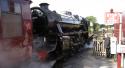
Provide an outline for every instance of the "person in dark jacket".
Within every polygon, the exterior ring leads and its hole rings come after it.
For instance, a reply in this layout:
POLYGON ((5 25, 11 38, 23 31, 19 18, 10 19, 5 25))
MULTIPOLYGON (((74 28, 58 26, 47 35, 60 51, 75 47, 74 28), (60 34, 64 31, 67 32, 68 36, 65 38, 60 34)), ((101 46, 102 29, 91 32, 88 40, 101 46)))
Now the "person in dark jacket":
POLYGON ((109 48, 110 46, 110 37, 106 37, 108 38, 105 38, 104 42, 104 46, 105 48, 109 48))
POLYGON ((110 50, 110 37, 108 35, 104 40, 104 47, 106 50, 106 57, 109 58, 111 57, 110 50))

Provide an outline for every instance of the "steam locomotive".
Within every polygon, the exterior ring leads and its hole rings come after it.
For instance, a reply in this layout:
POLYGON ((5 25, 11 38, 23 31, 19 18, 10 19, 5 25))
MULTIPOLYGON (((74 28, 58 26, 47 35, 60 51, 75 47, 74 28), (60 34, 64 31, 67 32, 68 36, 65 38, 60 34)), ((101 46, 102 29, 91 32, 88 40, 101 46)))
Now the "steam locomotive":
POLYGON ((82 46, 83 48, 86 41, 88 38, 88 30, 89 22, 84 18, 77 15, 72 15, 70 12, 64 15, 59 14, 55 11, 52 11, 48 9, 49 4, 47 3, 42 3, 41 2, 40 7, 32 7, 31 10, 32 17, 33 31, 33 51, 40 53, 39 56, 41 56, 40 60, 46 59, 47 56, 47 59, 57 59, 62 56, 66 56, 70 54, 76 53, 82 46), (71 15, 66 15, 69 14, 71 15))
MULTIPOLYGON (((48 5, 49 4, 45 3, 40 4, 40 7, 34 7, 30 9, 30 6, 31 0, 0 0, 0 55, 0 68, 21 68, 22 66, 29 65, 35 57, 39 57, 37 58, 42 60, 47 59, 56 59, 61 56, 65 55, 68 53, 73 53, 81 47, 82 47, 84 43, 88 37, 88 31, 87 33, 88 25, 88 21, 87 21, 83 18, 81 18, 77 16, 73 16, 61 15, 48 9, 48 5)), ((27 68, 29 67, 24 67, 27 68)))

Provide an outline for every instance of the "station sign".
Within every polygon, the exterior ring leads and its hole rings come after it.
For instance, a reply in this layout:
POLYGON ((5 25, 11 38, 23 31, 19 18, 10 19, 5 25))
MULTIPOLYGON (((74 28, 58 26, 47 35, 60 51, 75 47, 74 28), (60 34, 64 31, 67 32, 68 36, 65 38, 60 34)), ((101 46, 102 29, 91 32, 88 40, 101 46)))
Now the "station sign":
POLYGON ((118 12, 109 13, 111 12, 105 12, 105 24, 108 25, 112 25, 116 23, 120 23, 120 13, 118 12))
POLYGON ((117 53, 125 53, 125 45, 117 45, 117 53))

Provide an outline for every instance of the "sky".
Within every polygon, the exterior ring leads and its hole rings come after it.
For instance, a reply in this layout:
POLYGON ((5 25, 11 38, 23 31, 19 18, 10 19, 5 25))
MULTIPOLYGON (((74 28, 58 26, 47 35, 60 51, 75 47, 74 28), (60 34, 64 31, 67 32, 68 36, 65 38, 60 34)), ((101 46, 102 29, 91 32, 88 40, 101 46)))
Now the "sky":
POLYGON ((121 12, 125 11, 125 0, 32 0, 33 2, 31 5, 31 7, 35 6, 39 6, 40 3, 49 3, 50 5, 49 4, 49 9, 53 11, 54 10, 55 10, 59 13, 63 12, 64 11, 70 11, 74 14, 77 14, 84 17, 91 16, 95 16, 97 18, 97 22, 101 24, 104 24, 104 16, 105 12, 109 12, 111 8, 114 9, 114 12, 121 12))

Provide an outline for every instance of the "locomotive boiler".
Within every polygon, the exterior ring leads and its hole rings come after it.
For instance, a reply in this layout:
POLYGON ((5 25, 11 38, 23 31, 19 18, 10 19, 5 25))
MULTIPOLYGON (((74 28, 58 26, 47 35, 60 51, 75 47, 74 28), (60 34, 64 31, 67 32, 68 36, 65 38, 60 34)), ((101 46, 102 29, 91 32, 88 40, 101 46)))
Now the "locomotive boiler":
POLYGON ((85 41, 88 39, 88 30, 89 22, 84 18, 77 15, 63 15, 59 14, 55 11, 53 11, 49 10, 48 5, 50 4, 46 3, 42 3, 41 2, 40 7, 32 7, 31 10, 32 16, 33 32, 33 51, 40 52, 40 55, 42 55, 42 57, 39 59, 43 59, 42 60, 47 58, 50 59, 56 59, 62 56, 66 56, 67 54, 71 54, 77 52, 81 47, 85 47, 84 46, 85 41), (44 58, 43 56, 44 55, 44 58))

